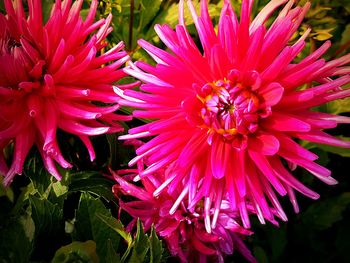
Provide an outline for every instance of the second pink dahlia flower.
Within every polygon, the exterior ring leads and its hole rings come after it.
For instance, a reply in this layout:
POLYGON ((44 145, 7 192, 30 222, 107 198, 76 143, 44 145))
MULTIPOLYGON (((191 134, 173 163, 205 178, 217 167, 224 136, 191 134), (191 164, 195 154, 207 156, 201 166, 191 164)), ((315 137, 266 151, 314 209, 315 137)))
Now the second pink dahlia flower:
POLYGON ((276 191, 280 196, 288 195, 296 211, 298 211, 295 190, 313 199, 317 199, 319 195, 302 184, 291 172, 297 166, 302 167, 321 180, 331 185, 336 183, 329 170, 314 161, 319 157, 298 144, 297 139, 343 147, 350 147, 350 142, 342 141, 327 134, 323 129, 334 128, 339 123, 349 123, 349 118, 318 112, 312 109, 327 102, 350 96, 350 89, 345 90, 340 87, 350 82, 349 69, 350 55, 327 62, 321 57, 331 45, 328 41, 300 62, 292 62, 304 48, 309 29, 293 45, 288 42, 297 30, 310 6, 309 1, 303 7, 297 6, 293 7, 294 1, 280 0, 271 0, 251 22, 250 18, 253 0, 243 0, 239 20, 233 10, 229 0, 224 2, 217 30, 213 26, 208 10, 207 1, 200 2, 200 16, 196 11, 191 1, 187 1, 201 44, 201 50, 196 46, 185 25, 183 9, 185 1, 180 1, 179 23, 174 30, 167 25, 155 25, 155 31, 170 51, 164 51, 141 39, 138 44, 147 51, 157 63, 155 67, 140 61, 131 65, 124 71, 144 82, 139 91, 114 89, 124 98, 120 103, 138 109, 133 112, 134 117, 154 119, 154 121, 129 130, 129 134, 120 138, 125 139, 153 137, 137 150, 137 157, 130 162, 131 166, 141 158, 146 158, 148 167, 140 175, 141 179, 161 169, 165 169, 166 179, 155 191, 154 196, 166 190, 172 196, 178 191, 178 197, 170 209, 173 214, 182 198, 188 198, 187 210, 193 211, 199 202, 204 201, 205 212, 211 219, 206 221, 207 231, 211 231, 213 217, 210 213, 211 209, 219 210, 223 200, 227 200, 234 211, 238 210, 245 226, 250 228, 249 211, 256 213, 260 221, 273 220, 275 213, 285 221, 287 218, 276 196, 276 191), (270 26, 265 23, 274 11, 284 6, 270 26), (306 88, 311 82, 313 87, 306 88))
MULTIPOLYGON (((171 195, 164 191, 159 195, 155 197, 153 193, 162 183, 165 178, 161 171, 156 176, 151 175, 147 178, 142 179, 142 187, 136 186, 130 183, 137 173, 142 170, 142 164, 139 163, 139 169, 114 172, 112 171, 113 176, 117 183, 113 188, 113 192, 119 199, 119 206, 134 218, 127 227, 130 232, 134 226, 138 217, 142 222, 146 231, 153 225, 157 234, 165 241, 172 256, 176 256, 183 262, 224 262, 224 257, 231 254, 236 250, 240 252, 249 262, 257 262, 242 240, 243 236, 253 234, 239 225, 239 215, 231 210, 227 201, 222 201, 220 214, 217 215, 216 226, 212 233, 207 233, 205 227, 205 216, 203 206, 198 205, 192 213, 187 208, 187 198, 181 199, 176 208, 170 213, 169 211, 176 200, 181 191, 176 191, 171 195), (130 196, 138 199, 126 202, 122 201, 124 195, 130 196), (119 176, 124 173, 123 177, 119 176)), ((189 187, 182 184, 182 187, 189 187)))
POLYGON ((28 0, 28 16, 25 11, 21 0, 5 0, 6 15, 0 14, 0 170, 0 174, 5 175, 4 184, 10 184, 16 174, 21 174, 24 161, 33 144, 37 146, 42 156, 46 169, 59 180, 60 175, 56 168, 56 163, 65 168, 72 166, 63 157, 60 151, 56 137, 57 128, 76 135, 86 144, 92 161, 95 156, 89 137, 95 135, 123 130, 121 126, 114 121, 127 119, 127 117, 113 114, 120 106, 115 104, 118 99, 112 88, 112 84, 126 74, 117 69, 129 59, 125 51, 121 51, 123 44, 119 44, 107 52, 100 52, 107 45, 105 38, 113 30, 110 26, 111 16, 94 23, 98 0, 93 0, 89 12, 84 21, 80 15, 82 0, 75 1, 73 5, 71 0, 62 1, 56 0, 47 22, 43 24, 41 0, 28 0), (13 145, 12 165, 8 168, 4 158, 4 149, 13 145))

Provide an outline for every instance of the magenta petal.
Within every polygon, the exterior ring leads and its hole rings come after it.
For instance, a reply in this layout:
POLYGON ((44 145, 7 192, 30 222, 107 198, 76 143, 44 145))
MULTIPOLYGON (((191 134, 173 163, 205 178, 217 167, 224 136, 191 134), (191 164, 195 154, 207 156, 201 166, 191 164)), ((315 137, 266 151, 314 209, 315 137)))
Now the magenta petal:
POLYGON ((278 152, 280 145, 279 141, 275 136, 268 134, 260 132, 260 133, 253 137, 249 138, 249 149, 250 149, 263 154, 264 155, 274 155, 278 152))
MULTIPOLYGON (((82 0, 76 1, 56 1, 52 7, 47 10, 49 15, 44 21, 43 17, 42 0, 27 0, 27 9, 23 9, 23 1, 17 0, 5 0, 5 14, 0 14, 0 102, 0 138, 1 150, 11 146, 16 150, 7 157, 13 159, 16 164, 11 166, 7 180, 11 181, 15 173, 20 173, 29 148, 34 143, 41 153, 46 169, 59 180, 61 176, 58 171, 56 165, 66 168, 72 167, 63 157, 57 144, 56 137, 57 129, 61 128, 67 132, 83 136, 92 160, 94 155, 91 145, 88 141, 88 136, 120 131, 120 126, 114 122, 126 120, 129 118, 112 114, 120 105, 105 107, 107 102, 115 105, 120 97, 113 92, 113 84, 126 74, 118 68, 130 59, 125 51, 121 51, 124 43, 119 43, 110 51, 99 52, 107 45, 106 38, 111 31, 111 16, 94 23, 98 0, 92 0, 85 22, 81 16, 82 0), (30 143, 24 142, 22 138, 27 138, 30 143), (6 137, 6 145, 1 145, 6 137), (96 121, 97 117, 101 122, 96 121)), ((1 171, 5 169, 2 163, 1 171)), ((8 161, 1 158, 1 162, 8 161)))
POLYGON ((269 106, 273 106, 277 104, 281 99, 284 92, 284 88, 278 83, 272 83, 267 86, 263 88, 259 89, 259 93, 261 94, 264 99, 266 105, 269 106))
POLYGON ((350 148, 350 142, 339 139, 326 133, 322 131, 314 131, 305 134, 299 133, 296 134, 296 137, 305 140, 318 143, 329 145, 346 148, 350 148))
POLYGON ((216 254, 216 250, 207 246, 203 243, 196 237, 193 237, 192 242, 192 243, 197 250, 205 255, 214 255, 216 254))
POLYGON ((90 136, 103 134, 108 132, 111 129, 108 127, 91 127, 87 126, 75 121, 71 120, 69 120, 61 119, 59 123, 59 127, 64 130, 71 133, 79 135, 88 135, 90 136))
POLYGON ((140 199, 141 200, 150 200, 152 197, 152 195, 146 192, 140 188, 133 185, 124 180, 122 177, 120 177, 115 173, 111 170, 109 171, 111 171, 114 178, 119 184, 125 192, 140 199))
POLYGON ((287 192, 279 180, 276 176, 271 165, 265 157, 259 153, 256 153, 252 151, 248 151, 251 158, 256 165, 257 167, 262 173, 269 181, 273 185, 280 195, 284 195, 288 193, 287 192))
POLYGON ((275 112, 267 119, 261 124, 269 130, 284 131, 291 131, 306 132, 310 131, 311 127, 308 123, 304 122, 297 118, 289 114, 280 112, 275 112))
POLYGON ((246 175, 245 166, 246 156, 246 152, 247 151, 243 150, 241 151, 232 151, 232 159, 236 161, 235 162, 232 166, 233 175, 235 176, 235 183, 240 197, 243 198, 246 196, 246 175))
POLYGON ((215 140, 212 145, 211 156, 211 165, 213 176, 218 179, 224 177, 226 173, 227 163, 229 155, 229 147, 230 147, 227 143, 223 142, 220 140, 215 140))
POLYGON ((317 199, 321 196, 315 192, 311 190, 305 186, 290 174, 290 173, 283 165, 279 159, 275 158, 271 159, 273 160, 270 160, 273 167, 276 173, 282 181, 284 181, 286 184, 291 186, 306 196, 307 196, 313 199, 317 199))

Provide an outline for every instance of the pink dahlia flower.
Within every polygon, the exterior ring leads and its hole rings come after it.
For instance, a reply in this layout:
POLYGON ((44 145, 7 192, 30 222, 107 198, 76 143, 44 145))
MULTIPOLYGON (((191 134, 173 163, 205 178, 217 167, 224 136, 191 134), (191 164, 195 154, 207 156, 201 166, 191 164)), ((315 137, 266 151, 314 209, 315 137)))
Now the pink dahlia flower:
POLYGON ((350 96, 350 89, 345 90, 340 87, 350 82, 349 67, 343 66, 350 62, 350 54, 328 62, 321 58, 330 46, 330 42, 326 42, 310 55, 298 62, 292 62, 305 46, 305 39, 311 30, 306 31, 293 45, 289 43, 302 21, 310 6, 309 1, 302 7, 293 5, 294 1, 280 0, 271 0, 251 22, 252 0, 243 0, 239 21, 229 1, 224 2, 217 30, 213 26, 208 12, 207 1, 201 1, 199 17, 191 1, 187 1, 201 44, 200 50, 188 33, 184 19, 184 1, 180 1, 179 23, 174 30, 167 25, 155 25, 155 31, 170 51, 164 51, 142 40, 138 43, 158 62, 155 67, 140 61, 125 69, 127 73, 143 81, 140 91, 115 89, 124 99, 119 103, 139 109, 133 112, 134 117, 154 119, 154 121, 129 130, 129 134, 120 138, 125 139, 153 137, 136 151, 138 156, 131 161, 131 166, 141 158, 146 158, 148 167, 139 176, 143 178, 161 169, 165 169, 166 178, 155 194, 166 188, 171 197, 180 189, 179 198, 188 198, 188 209, 192 210, 204 199, 204 207, 219 209, 223 200, 227 200, 234 211, 238 208, 244 227, 250 227, 249 212, 254 211, 263 224, 266 219, 272 221, 275 214, 286 221, 286 216, 276 196, 276 191, 280 196, 288 195, 296 212, 298 211, 295 190, 313 199, 317 199, 319 195, 302 184, 291 172, 298 165, 329 185, 336 184, 329 170, 314 162, 319 157, 298 144, 297 139, 343 147, 350 147, 350 142, 342 141, 327 134, 322 130, 336 127, 338 123, 349 123, 349 118, 318 112, 313 107, 338 99, 350 96), (270 26, 265 24, 274 11, 284 6, 270 26))
POLYGON ((112 84, 126 74, 121 70, 116 70, 128 60, 126 52, 122 51, 122 42, 106 53, 101 52, 106 45, 105 39, 112 29, 109 25, 111 21, 111 16, 94 23, 98 0, 93 0, 89 11, 84 22, 80 15, 82 0, 76 2, 56 0, 47 22, 43 26, 41 0, 28 0, 28 17, 25 12, 21 0, 4 0, 7 15, 0 14, 0 169, 0 173, 5 175, 4 184, 10 184, 16 174, 21 174, 24 161, 33 144, 37 146, 42 156, 46 169, 59 180, 60 176, 56 168, 56 163, 65 168, 72 167, 61 154, 56 137, 57 128, 76 135, 85 143, 92 161, 95 156, 89 137, 90 136, 119 131, 123 129, 114 121, 126 119, 113 113, 120 106, 115 103, 118 98, 113 91, 112 84), (11 167, 7 167, 4 157, 4 148, 13 144, 13 159, 11 167))
POLYGON ((114 194, 118 197, 121 195, 129 195, 138 199, 133 201, 124 202, 119 198, 120 207, 134 218, 128 226, 130 232, 134 226, 138 218, 143 222, 146 232, 153 224, 158 235, 163 238, 167 245, 171 254, 179 258, 183 262, 224 262, 224 256, 232 254, 236 248, 249 262, 257 262, 243 242, 242 237, 253 233, 240 226, 236 220, 239 215, 231 210, 226 200, 221 201, 221 212, 217 219, 217 226, 211 233, 207 233, 205 229, 203 207, 198 205, 192 213, 186 207, 188 204, 185 198, 180 201, 175 209, 170 214, 169 211, 181 191, 177 191, 170 195, 165 191, 156 197, 152 194, 162 183, 165 179, 163 174, 160 173, 156 176, 150 175, 142 180, 143 187, 139 187, 128 182, 133 179, 138 170, 133 171, 128 169, 123 177, 118 176, 124 173, 124 171, 112 172, 113 176, 118 184, 114 185, 113 190, 114 194))

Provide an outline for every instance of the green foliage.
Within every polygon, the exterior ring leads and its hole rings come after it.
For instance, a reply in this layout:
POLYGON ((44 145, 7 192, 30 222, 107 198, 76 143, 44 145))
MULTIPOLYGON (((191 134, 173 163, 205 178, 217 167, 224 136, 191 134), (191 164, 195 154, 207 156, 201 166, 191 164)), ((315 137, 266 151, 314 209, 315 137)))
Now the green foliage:
POLYGON ((11 188, 5 188, 3 184, 3 179, 0 175, 0 197, 6 196, 11 202, 14 202, 14 194, 11 188))
POLYGON ((64 246, 57 250, 54 257, 51 262, 54 263, 64 263, 75 262, 98 263, 99 259, 96 253, 96 243, 93 241, 89 240, 85 242, 79 242, 75 241, 68 245, 64 246))
POLYGON ((3 196, 0 206, 7 209, 0 213, 0 233, 2 237, 6 237, 6 242, 0 242, 0 258, 5 260, 4 262, 28 262, 32 260, 49 261, 56 263, 81 262, 104 262, 108 263, 121 262, 142 262, 146 258, 152 262, 161 262, 163 249, 160 241, 152 228, 150 236, 144 232, 141 222, 138 222, 135 237, 126 231, 123 225, 112 213, 116 208, 111 190, 112 181, 95 172, 81 172, 70 174, 62 182, 57 182, 42 169, 38 169, 41 165, 37 158, 31 158, 28 162, 25 173, 30 177, 29 183, 15 199, 12 197, 13 192, 11 188, 2 190, 3 196), (78 202, 74 201, 79 198, 78 202))
POLYGON ((110 217, 112 216, 103 204, 102 201, 97 198, 93 198, 90 194, 86 193, 82 193, 80 199, 78 208, 76 212, 75 231, 73 232, 73 236, 75 240, 85 241, 86 240, 94 240, 96 243, 96 250, 100 258, 101 262, 105 262, 105 255, 107 255, 107 248, 106 244, 108 240, 112 240, 113 248, 117 249, 120 239, 119 235, 109 230, 109 227, 97 216, 100 214, 110 217))
POLYGON ((149 238, 150 246, 150 262, 153 263, 157 263, 161 262, 163 250, 162 243, 158 238, 155 231, 153 227, 152 227, 150 239, 149 238))
POLYGON ((335 223, 343 219, 342 215, 350 203, 350 192, 346 192, 338 196, 325 200, 321 203, 313 204, 309 207, 303 215, 302 220, 305 224, 309 226, 318 230, 324 230, 329 228, 335 223))
POLYGON ((0 258, 3 262, 20 263, 24 263, 29 262, 30 257, 34 246, 34 240, 35 226, 33 221, 31 217, 28 213, 24 213, 18 217, 8 214, 6 219, 2 217, 2 221, 0 227, 0 234, 1 238, 0 245, 0 258))
POLYGON ((63 213, 62 208, 60 208, 58 204, 53 204, 48 200, 44 198, 37 198, 36 196, 30 195, 29 198, 29 206, 31 211, 31 215, 36 227, 36 232, 40 233, 45 231, 47 233, 54 233, 60 224, 62 225, 62 219, 63 213))
POLYGON ((330 102, 327 104, 326 105, 326 112, 332 113, 333 114, 337 114, 346 113, 350 111, 350 98, 347 98, 343 99, 330 102))
POLYGON ((112 188, 113 182, 105 177, 100 173, 94 172, 79 172, 71 175, 70 179, 71 181, 69 187, 69 191, 73 192, 77 192, 84 191, 94 194, 103 198, 107 201, 111 201, 115 200, 115 199, 111 191, 111 186, 112 188))

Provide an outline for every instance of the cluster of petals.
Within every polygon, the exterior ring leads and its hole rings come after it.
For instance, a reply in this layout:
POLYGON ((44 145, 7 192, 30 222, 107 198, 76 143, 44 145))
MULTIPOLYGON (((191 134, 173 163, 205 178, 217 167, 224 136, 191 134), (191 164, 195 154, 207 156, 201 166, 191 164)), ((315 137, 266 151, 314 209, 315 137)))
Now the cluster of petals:
POLYGON ((314 161, 319 157, 296 142, 302 140, 341 147, 350 148, 350 142, 343 141, 328 134, 323 130, 336 127, 340 123, 350 123, 349 118, 315 111, 314 108, 328 102, 350 96, 350 89, 342 89, 344 85, 350 82, 349 70, 350 54, 327 62, 321 57, 331 45, 329 40, 305 58, 295 60, 306 45, 305 40, 311 30, 307 31, 293 43, 289 41, 297 31, 310 6, 309 1, 303 6, 294 5, 294 0, 271 0, 251 22, 252 0, 243 0, 239 20, 228 0, 224 2, 217 29, 213 27, 206 0, 200 1, 200 16, 191 0, 187 4, 193 19, 201 45, 199 49, 189 33, 184 20, 184 0, 179 3, 179 24, 173 29, 167 25, 156 25, 155 30, 169 51, 162 50, 143 40, 139 40, 139 44, 157 63, 153 66, 141 61, 130 63, 125 72, 144 82, 139 91, 115 88, 115 92, 124 98, 118 103, 135 108, 132 116, 155 120, 132 129, 120 139, 151 138, 136 150, 137 156, 128 164, 132 165, 145 158, 147 167, 137 176, 143 180, 154 177, 155 173, 162 171, 164 179, 161 185, 155 185, 154 196, 160 195, 165 191, 175 200, 169 210, 174 216, 184 199, 188 211, 194 212, 199 203, 203 203, 207 233, 214 231, 217 219, 211 211, 219 211, 227 201, 232 211, 237 211, 245 227, 250 228, 250 213, 255 213, 262 224, 267 220, 277 224, 275 217, 288 220, 275 194, 288 195, 296 212, 299 210, 295 194, 295 190, 315 200, 319 195, 301 183, 292 173, 296 167, 304 168, 323 182, 332 185, 337 183, 329 170, 314 161), (278 14, 274 20, 269 19, 278 10, 278 14))
POLYGON ((56 167, 56 163, 65 169, 72 166, 65 160, 58 146, 56 135, 58 129, 78 136, 87 147, 91 161, 96 157, 89 137, 122 130, 122 126, 115 121, 131 118, 113 114, 120 107, 117 103, 118 97, 113 91, 112 85, 126 74, 119 67, 125 63, 128 59, 126 52, 122 51, 123 43, 119 43, 112 49, 107 52, 102 52, 108 43, 104 40, 112 30, 110 26, 111 15, 94 23, 98 0, 92 0, 90 8, 84 21, 80 14, 83 0, 73 2, 69 0, 56 0, 46 23, 43 22, 43 12, 40 0, 27 0, 28 15, 21 0, 4 0, 6 14, 0 14, 0 170, 0 174, 5 175, 4 184, 9 185, 16 174, 21 174, 26 157, 32 146, 36 145, 40 152, 46 169, 59 180, 61 176, 56 167), (13 152, 12 156, 5 160, 4 152, 6 147, 13 147, 7 152, 13 152), (12 160, 10 167, 6 163, 12 160))
POLYGON ((131 232, 135 225, 137 219, 140 219, 143 224, 146 231, 153 225, 157 234, 165 241, 172 256, 179 258, 181 262, 224 262, 225 255, 230 255, 236 250, 240 252, 249 262, 257 262, 243 242, 243 237, 253 233, 241 227, 236 219, 240 216, 231 210, 227 201, 223 201, 221 213, 217 215, 216 227, 211 233, 207 233, 204 222, 205 220, 202 206, 198 205, 192 212, 187 209, 187 198, 183 199, 175 210, 171 214, 169 211, 180 192, 176 191, 171 194, 164 191, 156 197, 152 194, 162 183, 164 179, 164 173, 160 172, 142 179, 142 187, 135 185, 132 181, 142 169, 143 165, 139 163, 138 169, 120 170, 116 172, 111 171, 114 178, 117 182, 113 187, 113 192, 119 199, 119 203, 121 208, 134 218, 128 225, 127 230, 131 232), (132 201, 122 201, 123 196, 130 196, 134 198, 132 201))

